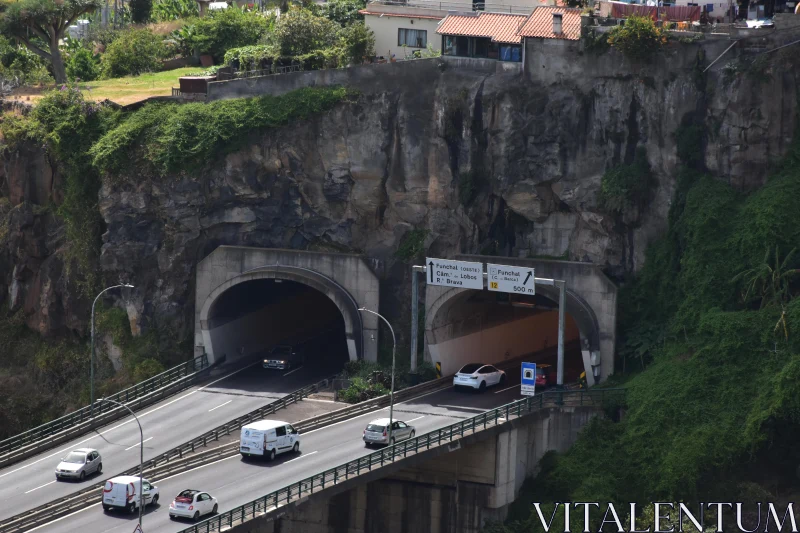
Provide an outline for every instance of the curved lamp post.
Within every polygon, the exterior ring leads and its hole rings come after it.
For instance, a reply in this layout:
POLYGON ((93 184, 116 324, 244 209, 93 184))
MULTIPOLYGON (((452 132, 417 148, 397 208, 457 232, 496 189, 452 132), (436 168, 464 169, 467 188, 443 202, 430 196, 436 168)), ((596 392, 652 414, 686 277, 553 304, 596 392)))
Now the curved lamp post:
POLYGON ((95 305, 102 294, 109 290, 120 287, 132 288, 135 286, 128 284, 121 284, 109 287, 100 292, 95 299, 92 305, 91 320, 91 352, 90 375, 90 416, 93 417, 94 397, 94 371, 95 349, 95 342, 94 338, 95 326, 95 305))
POLYGON ((126 405, 114 400, 101 398, 97 401, 100 403, 106 401, 125 408, 129 411, 136 421, 139 427, 140 433, 140 494, 139 517, 139 526, 141 530, 143 514, 144 504, 143 472, 143 430, 138 418, 132 410, 126 405))
POLYGON ((361 307, 359 311, 367 312, 377 316, 384 321, 389 328, 393 339, 392 364, 390 398, 390 403, 389 420, 390 420, 388 432, 388 437, 389 443, 391 443, 392 435, 393 411, 393 396, 395 376, 395 361, 396 341, 394 332, 388 320, 377 312, 361 307))

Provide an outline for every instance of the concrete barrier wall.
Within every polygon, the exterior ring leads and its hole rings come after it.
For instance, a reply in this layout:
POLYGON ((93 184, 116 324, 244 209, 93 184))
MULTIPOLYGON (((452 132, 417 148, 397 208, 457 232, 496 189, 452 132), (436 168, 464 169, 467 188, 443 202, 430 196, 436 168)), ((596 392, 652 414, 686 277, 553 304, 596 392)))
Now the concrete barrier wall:
MULTIPOLYGON (((498 363, 504 361, 506 351, 513 357, 557 346, 558 322, 558 314, 556 310, 535 315, 428 346, 432 362, 441 362, 443 375, 453 374, 466 364, 476 362, 498 363)), ((573 319, 567 315, 564 336, 565 343, 578 339, 579 333, 577 325, 573 319)), ((439 329, 445 329, 450 326, 446 325, 439 329)))

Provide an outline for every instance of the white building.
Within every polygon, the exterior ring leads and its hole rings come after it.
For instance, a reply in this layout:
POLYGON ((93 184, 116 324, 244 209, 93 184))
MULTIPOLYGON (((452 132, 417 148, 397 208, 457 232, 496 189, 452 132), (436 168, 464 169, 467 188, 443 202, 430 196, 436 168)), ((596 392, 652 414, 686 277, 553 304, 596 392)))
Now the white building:
POLYGON ((536 7, 561 4, 561 0, 485 0, 478 1, 464 0, 417 0, 413 2, 406 2, 390 0, 373 0, 360 13, 365 16, 365 23, 375 34, 375 56, 391 59, 402 60, 416 51, 422 51, 430 47, 437 51, 442 51, 442 36, 436 33, 440 23, 449 13, 460 12, 485 12, 530 15, 536 7), (514 5, 503 2, 514 1, 514 5))

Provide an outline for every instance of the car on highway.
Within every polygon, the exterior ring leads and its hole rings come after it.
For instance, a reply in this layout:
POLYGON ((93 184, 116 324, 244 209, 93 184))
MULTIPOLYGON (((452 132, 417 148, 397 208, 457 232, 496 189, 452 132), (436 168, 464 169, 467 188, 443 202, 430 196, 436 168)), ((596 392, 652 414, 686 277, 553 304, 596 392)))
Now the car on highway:
POLYGON ((170 519, 183 518, 189 518, 198 521, 201 516, 208 514, 216 514, 218 509, 218 500, 206 492, 193 489, 185 489, 177 495, 169 507, 169 515, 170 519))
POLYGON ((159 489, 144 478, 141 479, 137 476, 120 476, 107 480, 103 488, 102 499, 102 506, 104 513, 113 509, 122 510, 132 513, 136 511, 140 505, 142 492, 144 496, 144 506, 157 504, 159 497, 159 489))
POLYGON ((102 458, 97 450, 88 448, 79 448, 71 452, 61 459, 55 470, 56 480, 69 479, 76 479, 83 481, 89 474, 102 474, 102 458))
POLYGON ((381 418, 372 421, 367 425, 363 433, 363 439, 367 447, 375 444, 392 445, 397 441, 415 437, 415 428, 405 422, 398 420, 392 420, 392 424, 391 439, 388 433, 390 418, 381 418))
POLYGON ((261 420, 242 427, 240 437, 240 454, 245 458, 254 456, 274 460, 277 454, 289 452, 299 452, 300 446, 299 432, 290 424, 284 421, 268 420, 261 420))
POLYGON ((264 359, 262 364, 263 368, 272 369, 288 370, 302 365, 304 357, 302 351, 297 347, 287 344, 282 344, 274 347, 264 359))
POLYGON ((504 371, 498 369, 493 366, 479 363, 472 363, 464 366, 456 373, 453 379, 454 388, 458 390, 463 387, 482 391, 489 387, 505 383, 506 379, 506 375, 504 371))
POLYGON ((552 375, 552 366, 548 364, 541 364, 536 366, 536 374, 535 383, 536 387, 540 387, 543 389, 548 386, 553 384, 552 375))

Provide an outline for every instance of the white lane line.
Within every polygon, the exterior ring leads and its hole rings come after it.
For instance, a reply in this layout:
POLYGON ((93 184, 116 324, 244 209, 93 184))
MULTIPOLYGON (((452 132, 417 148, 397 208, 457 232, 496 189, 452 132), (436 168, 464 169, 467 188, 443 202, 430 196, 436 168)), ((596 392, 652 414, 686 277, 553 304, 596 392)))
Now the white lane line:
POLYGON ((50 482, 35 488, 25 492, 25 494, 27 494, 34 491, 57 482, 54 480, 50 482))
POLYGON ((27 531, 27 533, 43 528, 60 521, 71 517, 77 514, 98 506, 102 503, 98 502, 87 507, 64 516, 42 525, 36 527, 27 531))
POLYGON ((419 420, 423 418, 428 415, 424 415, 407 421, 407 423, 413 422, 419 420))
POLYGON ((442 407, 457 410, 473 411, 478 413, 482 413, 488 411, 488 409, 476 408, 468 407, 464 406, 454 405, 438 404, 437 407, 442 407))
POLYGON ((208 410, 208 412, 211 412, 232 402, 234 400, 230 400, 218 406, 208 410))
POLYGON ((498 394, 521 386, 518 384, 507 388, 496 391, 493 393, 498 394))
POLYGON ((304 458, 312 455, 318 453, 318 451, 314 451, 312 452, 306 453, 294 459, 287 461, 284 463, 282 464, 287 464, 304 458))
POLYGON ((295 369, 290 371, 285 374, 283 374, 283 377, 285 377, 289 375, 302 369, 304 367, 299 367, 295 369))
POLYGON ((134 445, 129 447, 124 450, 127 451, 128 451, 132 449, 133 448, 138 447, 145 442, 147 442, 153 438, 154 437, 150 437, 146 439, 145 439, 139 443, 134 444, 134 445))
MULTIPOLYGON (((100 432, 77 443, 70 447, 44 457, 6 473, 0 474, 0 478, 4 477, 49 459, 63 454, 74 449, 87 442, 99 436, 110 432, 123 426, 135 422, 134 418, 129 420, 102 432, 100 432)), ((256 362, 231 373, 206 385, 178 398, 138 416, 140 419, 148 415, 194 394, 221 381, 257 364, 256 362)))
MULTIPOLYGON (((301 433, 302 435, 306 435, 338 425, 358 419, 367 416, 373 415, 379 412, 388 410, 388 407, 385 407, 344 420, 310 431, 301 433)), ((441 389, 443 390, 432 391, 423 395, 401 402, 396 403, 395 406, 418 400, 424 397, 441 392, 448 389, 441 389)))
POLYGON ((239 455, 234 455, 212 462, 204 464, 192 469, 172 475, 162 479, 158 479, 157 482, 160 483, 168 480, 200 469, 209 466, 234 458, 239 457, 239 455))

